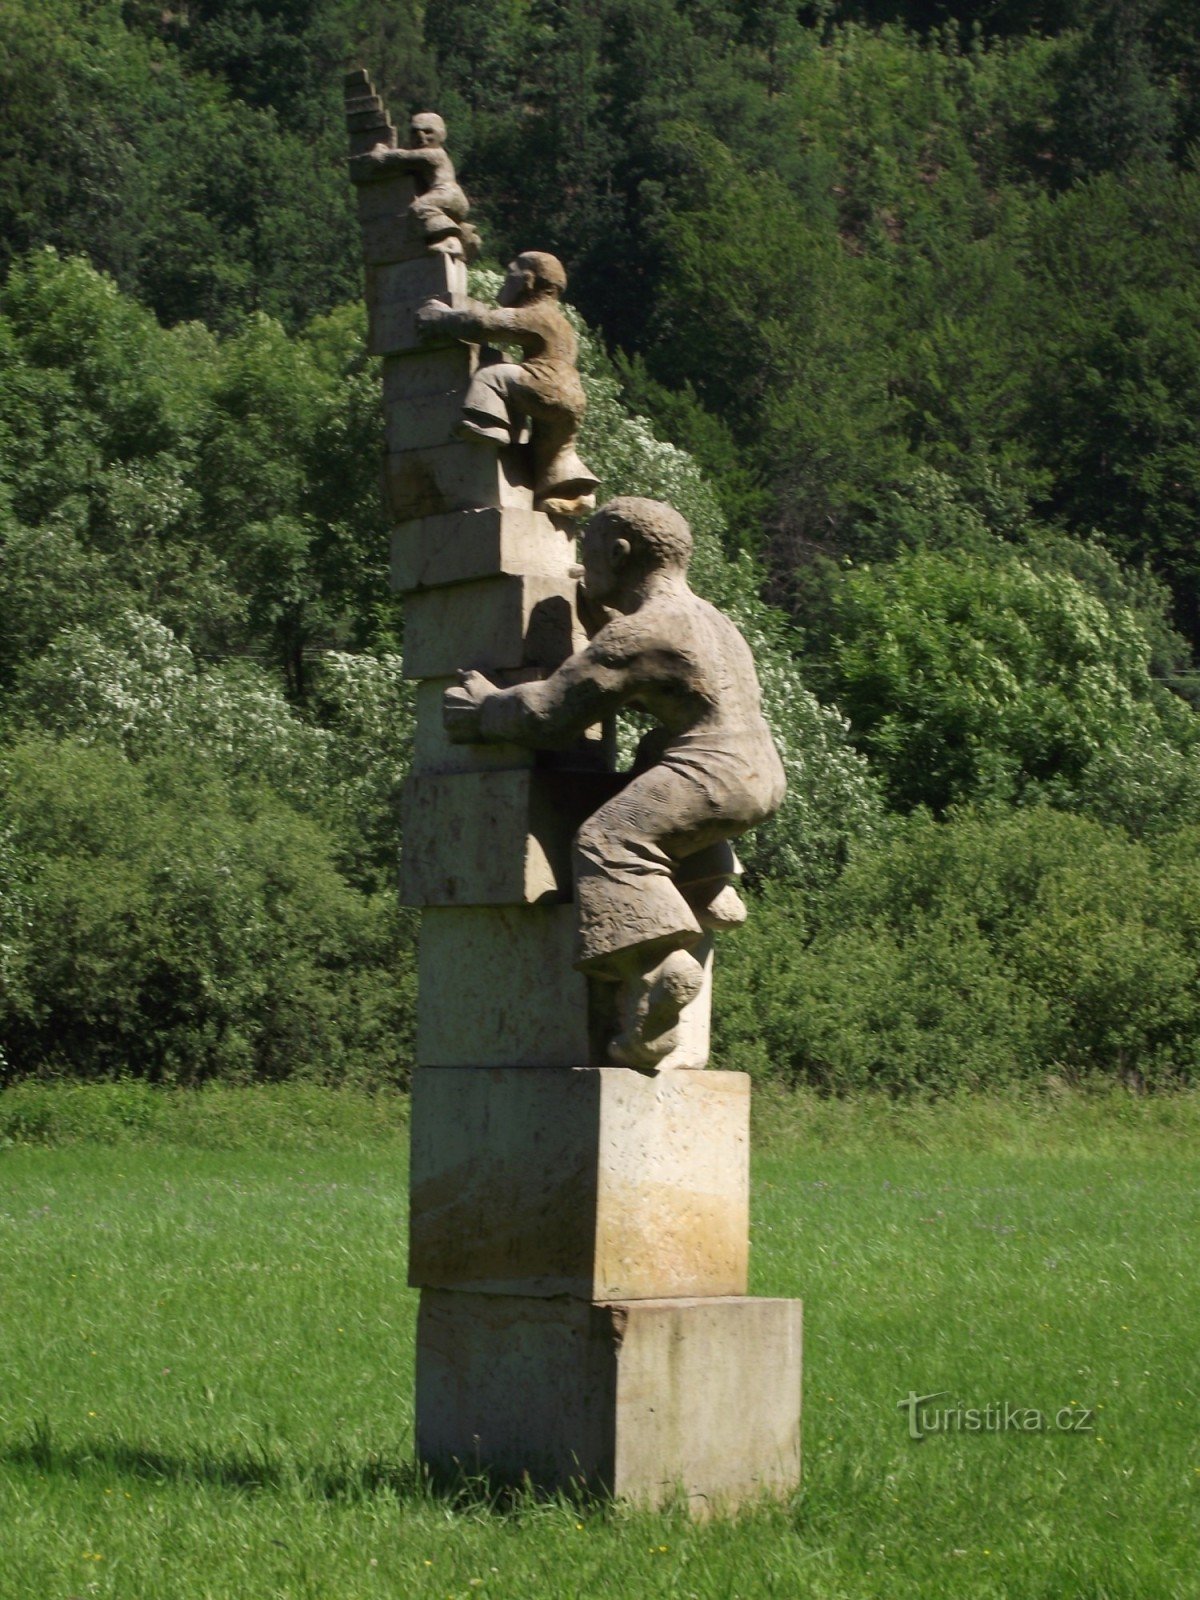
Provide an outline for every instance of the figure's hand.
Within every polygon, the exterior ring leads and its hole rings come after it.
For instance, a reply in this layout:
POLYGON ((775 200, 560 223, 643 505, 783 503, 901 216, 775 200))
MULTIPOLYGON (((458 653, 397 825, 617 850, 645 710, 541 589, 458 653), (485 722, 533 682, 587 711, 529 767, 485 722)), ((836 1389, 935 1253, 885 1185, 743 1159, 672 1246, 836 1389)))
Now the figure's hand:
POLYGON ((446 319, 454 315, 452 308, 441 301, 430 299, 420 306, 414 316, 419 336, 435 331, 446 319))
POLYGON ((480 723, 480 711, 483 703, 498 691, 481 673, 469 670, 459 673, 459 685, 446 690, 443 700, 443 723, 448 737, 452 743, 481 742, 480 723))

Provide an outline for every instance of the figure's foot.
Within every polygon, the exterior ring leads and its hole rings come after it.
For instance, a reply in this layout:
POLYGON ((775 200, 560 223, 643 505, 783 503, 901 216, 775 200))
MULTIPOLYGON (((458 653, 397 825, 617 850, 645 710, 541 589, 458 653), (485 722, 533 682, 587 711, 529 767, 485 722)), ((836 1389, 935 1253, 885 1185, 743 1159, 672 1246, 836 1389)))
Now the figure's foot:
POLYGON ((558 450, 539 470, 535 487, 535 507, 551 513, 568 516, 583 515, 595 505, 595 491, 600 481, 582 461, 572 446, 568 445, 558 450), (567 506, 582 508, 578 510, 559 509, 567 506))
POLYGON ((502 447, 512 443, 512 430, 507 421, 503 422, 482 413, 465 413, 453 431, 458 438, 480 438, 502 447))
POLYGON ((738 927, 747 920, 747 908, 736 888, 731 884, 726 884, 706 904, 693 907, 698 920, 703 928, 710 931, 716 931, 738 927))
POLYGON ((576 520, 587 516, 595 509, 596 499, 595 494, 588 494, 570 498, 565 498, 557 495, 535 496, 535 508, 550 516, 570 520, 576 520))
POLYGON ((678 1026, 683 1011, 702 989, 704 975, 702 965, 685 950, 675 950, 643 976, 629 979, 621 1003, 622 1030, 610 1044, 608 1054, 613 1063, 646 1071, 653 1070, 672 1053, 678 1042, 678 1026))

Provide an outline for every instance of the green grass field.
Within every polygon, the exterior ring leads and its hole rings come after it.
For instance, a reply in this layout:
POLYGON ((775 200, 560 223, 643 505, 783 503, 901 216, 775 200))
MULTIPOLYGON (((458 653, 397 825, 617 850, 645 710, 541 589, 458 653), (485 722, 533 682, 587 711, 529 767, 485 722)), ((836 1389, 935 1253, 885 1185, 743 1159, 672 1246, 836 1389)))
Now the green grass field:
POLYGON ((164 1097, 119 1085, 111 1089, 14 1089, 0 1097, 0 1434, 0 1597, 26 1600, 112 1595, 128 1600, 357 1600, 361 1597, 760 1596, 1130 1597, 1200 1596, 1200 1158, 1200 1100, 967 1101, 936 1107, 761 1098, 755 1176, 752 1290, 806 1300, 805 1487, 794 1503, 701 1527, 673 1515, 528 1502, 499 1511, 480 1499, 453 1506, 425 1493, 411 1465, 411 1366, 416 1295, 405 1288, 405 1103, 289 1090, 164 1097), (913 1442, 899 1400, 945 1390, 938 1406, 1039 1408, 1050 1430, 935 1433, 913 1442), (1090 1415, 1078 1429, 1053 1426, 1059 1412, 1090 1415))

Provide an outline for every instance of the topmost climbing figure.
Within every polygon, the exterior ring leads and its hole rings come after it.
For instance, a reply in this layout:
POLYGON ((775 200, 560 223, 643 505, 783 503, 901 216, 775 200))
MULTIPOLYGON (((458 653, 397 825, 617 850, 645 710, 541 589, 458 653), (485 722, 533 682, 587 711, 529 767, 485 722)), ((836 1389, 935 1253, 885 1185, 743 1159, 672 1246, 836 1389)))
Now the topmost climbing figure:
MULTIPOLYGON (((410 148, 395 148, 389 141, 394 135, 385 120, 379 130, 380 138, 373 146, 352 156, 350 163, 351 178, 358 184, 402 173, 413 178, 417 192, 408 208, 410 225, 427 250, 474 260, 481 246, 477 230, 466 220, 471 205, 457 180, 454 165, 444 147, 447 135, 445 123, 439 115, 429 111, 416 113, 410 120, 410 148)), ((364 81, 364 89, 370 91, 369 82, 364 81)), ((378 96, 370 95, 378 105, 378 96)))

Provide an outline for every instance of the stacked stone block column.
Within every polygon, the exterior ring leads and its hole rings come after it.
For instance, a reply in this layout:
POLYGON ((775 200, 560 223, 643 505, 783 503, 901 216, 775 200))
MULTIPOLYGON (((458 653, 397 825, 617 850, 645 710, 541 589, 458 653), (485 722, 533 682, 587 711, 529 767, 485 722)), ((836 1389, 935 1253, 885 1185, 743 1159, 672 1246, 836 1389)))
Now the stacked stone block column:
MULTIPOLYGON (((660 1505, 678 1494, 707 1509, 794 1487, 799 1471, 800 1303, 747 1299, 749 1082, 740 1072, 663 1071, 653 1076, 604 1065, 604 1001, 574 968, 571 845, 576 828, 617 786, 602 729, 554 756, 514 746, 450 744, 442 728, 442 694, 463 667, 509 683, 547 674, 583 642, 574 606, 573 532, 534 509, 526 452, 455 434, 477 350, 461 342, 418 342, 414 313, 431 296, 456 304, 466 293, 466 266, 452 255, 428 252, 406 226, 411 180, 392 175, 356 185, 367 277, 370 351, 382 358, 392 585, 405 599, 404 673, 418 683, 415 755, 402 800, 401 898, 420 910, 417 1066, 413 1082, 410 1283, 419 1288, 416 1418, 418 1455, 440 1479, 483 1472, 495 1480, 580 1488, 660 1505)), ((352 155, 396 137, 364 73, 347 80, 352 155)), ((707 987, 684 1031, 684 1052, 707 1056, 707 987)))

